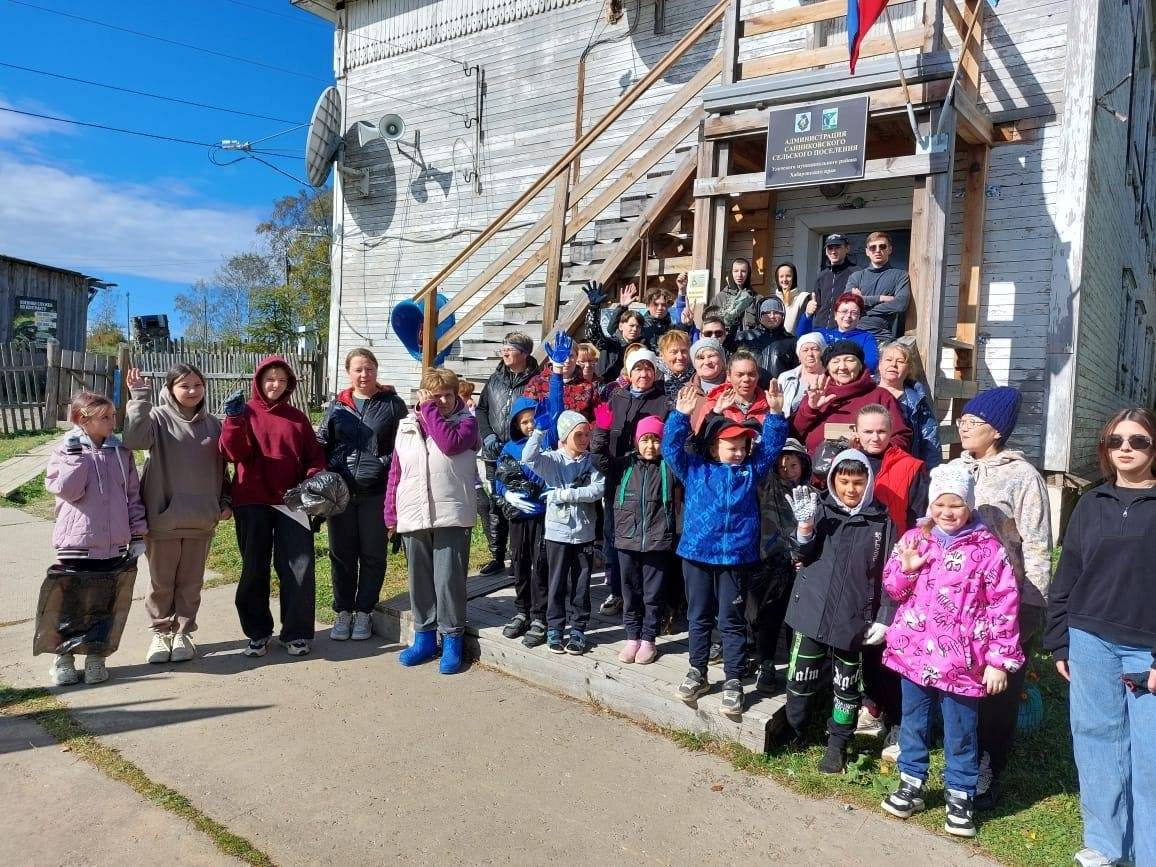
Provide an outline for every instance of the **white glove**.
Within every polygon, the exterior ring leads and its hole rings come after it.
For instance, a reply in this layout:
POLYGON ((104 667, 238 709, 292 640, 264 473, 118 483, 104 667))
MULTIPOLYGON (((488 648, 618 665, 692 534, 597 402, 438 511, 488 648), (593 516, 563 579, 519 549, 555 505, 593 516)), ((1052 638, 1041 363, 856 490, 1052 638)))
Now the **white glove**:
POLYGON ((878 622, 872 622, 868 628, 862 642, 865 646, 874 646, 882 644, 885 638, 888 628, 885 624, 878 622))
POLYGON ((819 505, 819 495, 810 485, 799 485, 791 490, 788 495, 788 502, 790 506, 798 524, 812 524, 819 505))
POLYGON ((535 503, 522 494, 507 490, 503 496, 505 501, 524 514, 532 514, 536 509, 535 503))
POLYGON ((129 556, 133 558, 138 558, 145 554, 146 546, 144 541, 133 541, 129 548, 129 556))

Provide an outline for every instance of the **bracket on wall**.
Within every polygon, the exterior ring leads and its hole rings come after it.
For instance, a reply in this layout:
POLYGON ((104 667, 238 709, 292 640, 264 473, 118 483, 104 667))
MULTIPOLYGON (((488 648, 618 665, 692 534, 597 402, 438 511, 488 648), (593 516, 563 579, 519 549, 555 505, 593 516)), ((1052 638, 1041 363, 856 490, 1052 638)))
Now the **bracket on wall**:
POLYGON ((654 23, 654 34, 661 34, 665 32, 665 0, 655 0, 654 23))
POLYGON ((474 130, 474 146, 472 154, 472 170, 465 172, 466 182, 474 184, 475 193, 479 195, 483 192, 480 174, 480 156, 484 141, 483 117, 486 92, 485 71, 481 65, 468 66, 463 64, 462 70, 466 78, 473 77, 475 81, 475 105, 474 114, 465 120, 465 128, 474 130))

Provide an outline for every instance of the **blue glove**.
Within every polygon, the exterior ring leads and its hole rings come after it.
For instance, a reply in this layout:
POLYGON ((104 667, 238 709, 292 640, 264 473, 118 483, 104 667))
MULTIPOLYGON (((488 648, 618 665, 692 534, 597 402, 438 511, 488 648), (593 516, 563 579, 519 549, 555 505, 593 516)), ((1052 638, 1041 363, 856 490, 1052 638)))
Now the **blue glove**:
POLYGON ((556 365, 562 365, 569 360, 573 345, 573 339, 565 331, 559 330, 554 333, 554 343, 552 344, 548 341, 544 343, 544 348, 552 363, 556 365))
POLYGON ((246 403, 242 389, 237 389, 225 399, 222 408, 223 414, 228 417, 236 417, 243 414, 246 403))
POLYGON ((66 441, 65 448, 66 454, 73 455, 82 454, 82 444, 80 438, 74 435, 68 437, 66 441))
POLYGON ((555 420, 552 413, 547 408, 542 408, 537 411, 534 420, 536 429, 549 433, 554 429, 555 420))
POLYGON ((603 305, 608 301, 609 297, 603 289, 603 284, 595 280, 591 280, 586 283, 585 291, 590 305, 596 307, 603 305))
POLYGON ((500 442, 496 434, 492 433, 484 437, 483 445, 484 449, 490 454, 496 456, 500 448, 500 442))

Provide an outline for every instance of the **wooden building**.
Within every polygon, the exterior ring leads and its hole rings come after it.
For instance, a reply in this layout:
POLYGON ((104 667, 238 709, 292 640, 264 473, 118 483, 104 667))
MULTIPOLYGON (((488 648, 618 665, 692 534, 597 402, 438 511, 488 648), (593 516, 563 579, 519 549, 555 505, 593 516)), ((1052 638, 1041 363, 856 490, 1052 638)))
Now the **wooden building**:
POLYGON ((43 346, 45 337, 51 335, 59 341, 62 349, 83 351, 86 345, 88 304, 100 281, 77 272, 53 266, 0 255, 0 342, 43 346))
POLYGON ((734 255, 754 259, 756 288, 766 288, 775 263, 794 261, 805 290, 817 277, 825 232, 891 229, 907 240, 915 299, 909 321, 945 423, 975 389, 1013 383, 1025 393, 1021 422, 1011 441, 1047 472, 1054 485, 1094 478, 1096 426, 1117 406, 1153 402, 1156 181, 1152 0, 1000 0, 923 0, 890 4, 904 81, 883 21, 868 35, 855 77, 848 74, 844 0, 293 0, 335 24, 334 63, 347 132, 335 210, 333 362, 352 346, 371 343, 395 385, 412 388, 421 370, 387 330, 393 304, 443 291, 458 322, 440 343, 460 342, 449 364, 480 382, 493 368, 500 336, 516 327, 536 335, 581 322, 583 281, 671 283, 678 271, 708 267, 717 279, 734 255), (836 187, 766 188, 764 169, 769 111, 855 94, 870 96, 864 177, 836 187), (355 127, 389 112, 403 115, 408 130, 400 142, 359 145, 355 127), (918 147, 909 125, 904 80, 925 147, 918 147))

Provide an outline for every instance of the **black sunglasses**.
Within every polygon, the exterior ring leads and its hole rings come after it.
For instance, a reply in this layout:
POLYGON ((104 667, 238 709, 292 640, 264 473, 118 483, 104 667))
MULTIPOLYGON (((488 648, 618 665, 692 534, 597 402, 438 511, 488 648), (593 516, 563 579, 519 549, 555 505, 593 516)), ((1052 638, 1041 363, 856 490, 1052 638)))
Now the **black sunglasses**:
POLYGON ((1149 436, 1137 434, 1130 435, 1126 438, 1123 435, 1113 434, 1106 437, 1104 440, 1105 445, 1111 450, 1117 450, 1122 448, 1126 439, 1130 447, 1134 450, 1139 451, 1146 451, 1152 448, 1153 442, 1149 436))
POLYGON ((701 332, 702 336, 706 337, 717 338, 721 338, 725 336, 725 331, 705 331, 705 330, 701 332))

